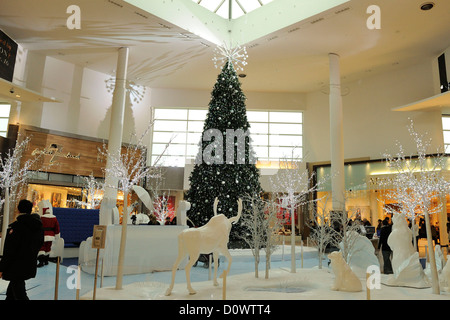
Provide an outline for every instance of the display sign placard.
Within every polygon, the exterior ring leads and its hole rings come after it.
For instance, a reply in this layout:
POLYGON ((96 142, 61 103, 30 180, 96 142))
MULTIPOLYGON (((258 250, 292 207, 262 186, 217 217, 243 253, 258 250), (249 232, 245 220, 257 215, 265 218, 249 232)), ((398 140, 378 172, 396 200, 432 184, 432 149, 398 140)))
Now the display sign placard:
POLYGON ((92 242, 92 248, 95 249, 103 249, 105 248, 106 234, 106 226, 104 225, 94 225, 93 235, 92 242))
POLYGON ((8 81, 12 82, 18 46, 16 42, 15 42, 0 29, 0 77, 8 81))

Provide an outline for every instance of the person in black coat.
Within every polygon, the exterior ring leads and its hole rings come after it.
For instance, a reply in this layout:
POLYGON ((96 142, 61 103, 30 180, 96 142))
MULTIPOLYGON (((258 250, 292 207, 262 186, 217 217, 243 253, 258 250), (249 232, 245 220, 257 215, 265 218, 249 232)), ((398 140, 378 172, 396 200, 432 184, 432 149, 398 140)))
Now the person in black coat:
POLYGON ((383 259, 384 266, 383 269, 383 273, 386 274, 392 274, 393 272, 392 268, 391 259, 390 259, 392 251, 387 242, 389 236, 392 230, 392 226, 389 223, 389 222, 388 218, 385 218, 382 222, 382 226, 381 228, 378 246, 378 250, 379 249, 381 248, 383 259))
POLYGON ((37 259, 38 253, 44 241, 44 232, 39 215, 31 213, 33 205, 29 200, 21 200, 18 205, 19 214, 14 222, 9 225, 6 236, 3 236, 4 241, 4 248, 3 255, 0 261, 0 277, 10 282, 7 289, 6 296, 6 300, 28 300, 25 285, 25 281, 36 276, 37 270, 37 259))

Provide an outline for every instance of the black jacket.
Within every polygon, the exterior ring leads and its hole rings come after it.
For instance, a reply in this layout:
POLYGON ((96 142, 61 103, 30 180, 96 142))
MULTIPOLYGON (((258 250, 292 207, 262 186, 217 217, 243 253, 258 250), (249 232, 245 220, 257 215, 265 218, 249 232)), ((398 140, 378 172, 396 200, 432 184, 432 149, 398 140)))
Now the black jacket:
POLYGON ((388 238, 391 232, 392 228, 392 226, 390 225, 386 225, 381 228, 379 240, 378 249, 382 248, 380 249, 383 251, 392 251, 388 244, 388 238))
POLYGON ((4 245, 3 256, 0 262, 0 271, 3 272, 3 280, 27 280, 36 276, 37 268, 37 256, 44 240, 44 233, 41 220, 38 214, 22 214, 17 217, 17 220, 10 224, 7 233, 6 237, 2 237, 5 241, 4 245))

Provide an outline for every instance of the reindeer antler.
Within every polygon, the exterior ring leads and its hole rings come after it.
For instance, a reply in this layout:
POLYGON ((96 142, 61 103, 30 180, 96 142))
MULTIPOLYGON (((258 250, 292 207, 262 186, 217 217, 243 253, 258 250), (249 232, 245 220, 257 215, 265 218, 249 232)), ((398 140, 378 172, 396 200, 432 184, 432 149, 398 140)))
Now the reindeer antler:
POLYGON ((217 215, 217 211, 218 201, 219 203, 218 197, 216 197, 214 203, 213 209, 214 215, 215 216, 217 215))

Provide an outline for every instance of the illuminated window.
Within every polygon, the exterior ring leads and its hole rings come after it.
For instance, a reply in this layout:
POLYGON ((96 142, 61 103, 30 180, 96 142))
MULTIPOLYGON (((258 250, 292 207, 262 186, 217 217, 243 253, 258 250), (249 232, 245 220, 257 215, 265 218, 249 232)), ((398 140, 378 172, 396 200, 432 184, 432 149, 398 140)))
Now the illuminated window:
POLYGON ((259 162, 264 161, 277 162, 280 160, 290 160, 294 159, 301 160, 303 154, 302 150, 303 144, 303 116, 302 112, 264 111, 247 111, 247 115, 250 125, 250 129, 252 141, 252 146, 255 152, 259 162))
MULTIPOLYGON (((199 150, 198 145, 202 138, 203 125, 207 115, 207 109, 155 108, 154 113, 154 127, 152 141, 152 165, 163 154, 159 161, 160 165, 169 166, 184 167, 186 160, 194 160, 199 150)), ((302 133, 303 127, 303 112, 247 111, 247 116, 250 126, 250 136, 252 140, 252 145, 259 162, 277 162, 281 160, 300 160, 302 156, 303 137, 302 133)))
POLYGON ((445 153, 450 153, 450 115, 443 115, 442 118, 443 131, 444 143, 444 147, 445 153))
POLYGON ((169 166, 184 167, 187 159, 194 159, 198 151, 198 144, 201 139, 203 128, 203 124, 206 118, 207 113, 207 109, 177 109, 179 108, 167 109, 160 108, 154 110, 154 125, 152 143, 152 165, 156 162, 161 155, 164 155, 159 159, 158 163, 165 166, 169 166))
POLYGON ((10 109, 11 105, 9 104, 0 104, 0 136, 6 137, 8 128, 9 119, 10 113, 10 109))
POLYGON ((274 0, 193 0, 193 1, 212 12, 226 19, 236 19, 243 15, 244 15, 259 8, 268 3, 272 2, 274 0))

